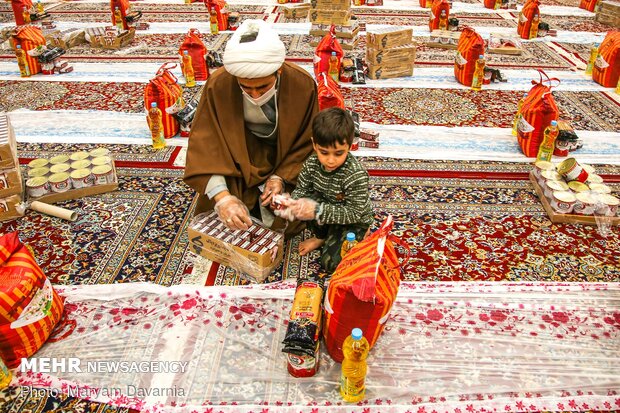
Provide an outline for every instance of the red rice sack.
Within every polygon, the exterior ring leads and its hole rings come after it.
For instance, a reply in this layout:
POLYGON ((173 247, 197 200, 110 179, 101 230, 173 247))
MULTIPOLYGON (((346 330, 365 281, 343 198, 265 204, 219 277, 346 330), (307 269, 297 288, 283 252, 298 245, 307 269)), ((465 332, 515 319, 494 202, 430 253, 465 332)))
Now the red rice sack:
POLYGON ((595 82, 605 87, 616 87, 617 84, 620 77, 620 31, 615 31, 613 32, 609 32, 599 47, 599 54, 596 60, 593 68, 592 77, 595 82))
POLYGON ((540 14, 539 7, 540 3, 539 0, 527 0, 522 9, 519 15, 519 18, 517 30, 518 33, 522 39, 529 39, 530 35, 531 23, 535 15, 539 15, 538 16, 540 20, 540 14))
MULTIPOLYGON (((196 29, 190 29, 188 33, 185 37, 179 49, 179 54, 182 58, 184 50, 188 50, 188 54, 191 56, 193 69, 196 82, 197 81, 202 81, 207 80, 209 73, 206 61, 207 49, 201 38, 200 32, 196 29)), ((180 66, 183 66, 182 62, 180 66)))
POLYGON ((43 35, 41 30, 38 26, 30 25, 25 25, 16 28, 15 32, 12 36, 12 45, 15 51, 17 45, 21 45, 21 49, 25 51, 26 58, 31 75, 33 75, 41 72, 41 65, 39 61, 36 57, 30 56, 27 52, 39 46, 46 46, 46 40, 43 35))
POLYGON ((147 113, 150 108, 152 102, 156 102, 158 107, 162 112, 162 121, 164 129, 164 138, 170 138, 174 136, 179 132, 179 124, 177 119, 165 110, 175 105, 182 96, 182 87, 177 83, 177 79, 169 70, 175 68, 177 64, 172 62, 167 62, 162 65, 154 78, 150 80, 144 91, 144 102, 147 113))
POLYGON ((16 232, 12 232, 0 237, 0 305, 0 357, 10 369, 20 366, 21 358, 31 357, 43 345, 62 316, 64 306, 61 297, 56 293, 29 251, 20 241, 16 232))
POLYGON ((448 18, 449 20, 450 6, 447 0, 434 0, 432 4, 429 22, 429 27, 430 31, 434 30, 439 29, 439 26, 441 11, 445 11, 446 17, 446 22, 448 18))
POLYGON ((549 78, 544 71, 539 69, 540 75, 540 82, 532 81, 534 86, 530 89, 521 109, 521 117, 517 126, 517 136, 518 142, 525 156, 530 157, 536 157, 538 152, 539 147, 543 139, 545 128, 549 126, 552 120, 557 120, 559 115, 559 111, 552 94, 551 89, 551 81, 560 81, 556 78, 549 78), (548 78, 543 81, 543 75, 548 78))
POLYGON ((122 17, 123 21, 123 26, 124 30, 128 30, 129 28, 126 18, 127 13, 129 9, 129 0, 110 0, 110 4, 112 19, 111 17, 112 25, 116 25, 115 8, 118 7, 122 17))
POLYGON ((338 84, 325 72, 320 72, 317 77, 319 111, 331 107, 339 107, 343 109, 345 108, 344 100, 338 84))
POLYGON ((579 7, 579 8, 584 9, 591 12, 594 12, 597 4, 600 0, 581 0, 579 7))
POLYGON ((329 61, 333 51, 335 52, 339 62, 341 61, 344 54, 341 46, 335 35, 335 26, 331 25, 330 32, 323 37, 315 49, 314 64, 314 70, 316 80, 320 72, 328 72, 329 68, 329 61))
POLYGON ((484 7, 490 9, 495 9, 496 1, 497 0, 484 0, 484 7))
POLYGON ((33 8, 33 4, 31 0, 11 0, 11 4, 13 11, 16 25, 22 25, 26 24, 23 15, 24 7, 29 11, 33 8))
POLYGON ((479 57, 479 55, 484 55, 484 41, 480 35, 471 27, 465 27, 460 35, 458 43, 454 69, 456 78, 458 82, 466 86, 471 86, 473 79, 475 68, 475 64, 479 57))
POLYGON ((390 215, 383 223, 379 229, 353 247, 342 260, 331 278, 324 302, 325 311, 323 334, 328 352, 335 361, 342 362, 342 344, 353 328, 360 327, 372 348, 383 330, 399 288, 401 275, 399 262, 392 242, 399 243, 409 250, 399 239, 390 234, 393 224, 393 220, 390 215))

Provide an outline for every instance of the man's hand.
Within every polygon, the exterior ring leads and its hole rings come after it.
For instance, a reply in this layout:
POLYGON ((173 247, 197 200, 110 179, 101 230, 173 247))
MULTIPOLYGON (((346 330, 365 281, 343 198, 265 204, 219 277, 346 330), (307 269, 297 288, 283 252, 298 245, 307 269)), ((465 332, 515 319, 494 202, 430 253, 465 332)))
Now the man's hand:
POLYGON ((264 190, 260 197, 261 203, 262 206, 266 206, 272 203, 272 199, 274 195, 277 195, 282 193, 284 189, 284 183, 283 179, 276 175, 271 175, 267 180, 264 186, 264 190))
POLYGON ((232 195, 227 195, 220 198, 215 204, 214 209, 220 219, 229 229, 236 230, 246 230, 253 224, 248 209, 244 203, 236 197, 232 195))

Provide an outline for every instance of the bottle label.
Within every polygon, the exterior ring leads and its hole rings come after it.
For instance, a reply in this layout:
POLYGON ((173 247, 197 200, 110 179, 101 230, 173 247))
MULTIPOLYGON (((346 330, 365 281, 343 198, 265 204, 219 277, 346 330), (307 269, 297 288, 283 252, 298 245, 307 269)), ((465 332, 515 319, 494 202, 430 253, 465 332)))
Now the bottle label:
POLYGON ((598 55, 598 56, 595 61, 595 66, 600 69, 604 69, 608 67, 609 67, 609 65, 601 55, 598 55))
POLYGON ((525 118, 521 116, 518 123, 518 130, 522 132, 523 133, 528 133, 534 131, 535 128, 530 124, 529 124, 525 118))
POLYGON ((365 388, 365 378, 361 378, 357 379, 348 377, 343 375, 341 378, 341 391, 345 397, 355 398, 359 397, 364 394, 365 388))

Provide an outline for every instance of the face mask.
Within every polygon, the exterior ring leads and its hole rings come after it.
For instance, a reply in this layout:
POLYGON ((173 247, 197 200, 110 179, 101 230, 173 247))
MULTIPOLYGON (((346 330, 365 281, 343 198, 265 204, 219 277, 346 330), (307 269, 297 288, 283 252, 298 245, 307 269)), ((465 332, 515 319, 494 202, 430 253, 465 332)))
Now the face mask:
POLYGON ((266 92, 261 96, 257 98, 253 98, 242 89, 242 93, 244 97, 248 102, 260 107, 268 102, 272 98, 276 95, 277 91, 276 87, 278 82, 277 80, 272 87, 266 92))

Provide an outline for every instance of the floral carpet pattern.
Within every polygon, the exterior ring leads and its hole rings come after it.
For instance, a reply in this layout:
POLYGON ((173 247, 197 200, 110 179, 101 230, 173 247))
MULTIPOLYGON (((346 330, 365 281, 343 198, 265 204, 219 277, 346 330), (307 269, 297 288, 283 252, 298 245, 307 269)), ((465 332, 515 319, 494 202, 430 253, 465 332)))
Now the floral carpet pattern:
POLYGON ((94 284, 145 281, 166 285, 178 284, 191 269, 191 258, 187 252, 186 227, 192 215, 194 202, 193 191, 182 182, 183 171, 158 168, 117 168, 120 190, 63 202, 58 205, 76 211, 79 218, 73 223, 27 210, 26 217, 0 223, 0 232, 19 231, 21 240, 34 248, 37 261, 52 282, 58 284, 94 284))

